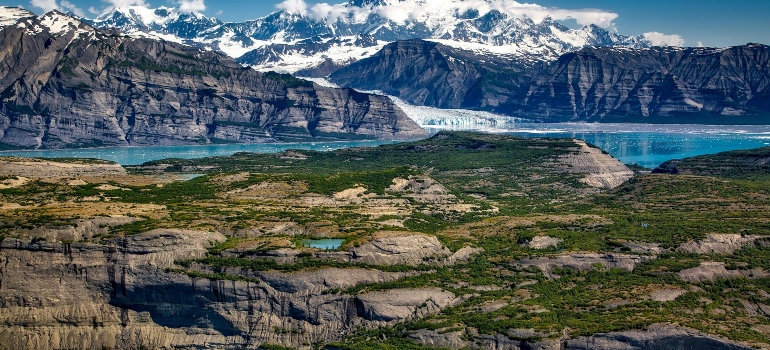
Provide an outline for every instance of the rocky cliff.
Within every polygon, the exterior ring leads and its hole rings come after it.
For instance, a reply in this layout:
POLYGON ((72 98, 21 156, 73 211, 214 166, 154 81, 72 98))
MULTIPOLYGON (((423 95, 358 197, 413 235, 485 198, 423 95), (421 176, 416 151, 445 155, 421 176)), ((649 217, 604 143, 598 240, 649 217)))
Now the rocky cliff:
POLYGON ((723 49, 654 47, 647 49, 592 47, 565 54, 550 64, 525 65, 522 61, 497 59, 491 56, 453 48, 431 42, 412 40, 387 45, 378 54, 341 69, 331 75, 329 79, 339 85, 370 90, 380 90, 399 97, 413 104, 447 108, 464 108, 486 110, 535 120, 556 122, 567 121, 721 124, 770 124, 770 46, 751 44, 723 49))
POLYGON ((494 57, 481 57, 471 52, 450 47, 439 43, 416 39, 396 42, 387 45, 375 55, 339 70, 329 76, 331 81, 342 86, 348 86, 368 90, 378 90, 403 99, 413 104, 444 108, 490 109, 508 102, 509 98, 516 93, 527 80, 524 75, 525 65, 510 60, 494 57))
POLYGON ((383 326, 434 313, 458 302, 453 293, 434 288, 417 288, 363 293, 357 296, 339 294, 338 290, 360 284, 395 280, 404 275, 361 269, 331 269, 294 273, 264 273, 250 280, 230 281, 193 277, 173 271, 174 261, 203 257, 211 244, 224 241, 225 237, 215 232, 176 230, 153 231, 118 240, 109 245, 36 241, 4 240, 0 246, 0 322, 0 344, 15 349, 172 348, 231 349, 256 348, 267 343, 306 348, 312 343, 338 340, 357 326, 383 326))
POLYGON ((725 49, 699 48, 669 48, 657 47, 648 49, 590 48, 563 55, 546 70, 538 73, 524 91, 520 91, 515 105, 504 108, 506 112, 534 118, 555 121, 578 121, 725 124, 770 124, 770 109, 768 103, 770 80, 770 46, 750 44, 725 49))
POLYGON ((30 15, 11 17, 0 30, 0 100, 0 146, 8 148, 52 148, 98 146, 203 144, 221 142, 271 142, 309 139, 328 140, 359 138, 409 138, 422 136, 424 132, 387 98, 359 93, 349 89, 324 88, 291 76, 272 73, 263 74, 241 66, 227 56, 167 42, 126 37, 118 33, 99 31, 77 20, 57 12, 52 12, 40 17, 30 15))

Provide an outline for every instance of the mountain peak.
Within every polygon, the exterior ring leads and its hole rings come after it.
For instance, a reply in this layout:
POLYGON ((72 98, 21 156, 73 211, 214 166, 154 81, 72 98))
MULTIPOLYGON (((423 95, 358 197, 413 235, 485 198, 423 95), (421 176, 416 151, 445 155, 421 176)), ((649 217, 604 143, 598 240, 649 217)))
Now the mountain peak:
POLYGON ((435 0, 349 0, 343 4, 309 7, 302 11, 280 10, 258 19, 241 23, 223 23, 214 18, 210 19, 200 14, 182 12, 175 8, 160 8, 154 9, 138 6, 114 9, 93 21, 94 26, 101 28, 115 28, 132 35, 160 37, 167 40, 224 52, 233 57, 249 57, 240 63, 257 66, 261 69, 279 69, 287 66, 285 72, 294 72, 296 68, 303 69, 322 64, 344 65, 374 54, 372 42, 381 47, 388 42, 417 38, 429 40, 440 40, 446 45, 513 58, 526 58, 529 62, 555 60, 560 54, 587 46, 614 46, 647 47, 649 42, 639 38, 620 35, 596 25, 590 25, 580 29, 571 29, 559 23, 558 19, 547 14, 540 16, 524 11, 496 6, 492 0, 452 0, 441 6, 431 6, 435 0), (370 37, 365 47, 355 40, 348 40, 359 35, 370 37), (312 44, 306 40, 314 37, 336 38, 312 44), (270 66, 259 66, 270 61, 270 66))
MULTIPOLYGON (((87 25, 78 19, 57 10, 53 10, 40 17, 40 25, 48 28, 51 34, 59 35, 70 31, 79 29, 87 25)), ((91 29, 93 28, 87 27, 91 29)))
POLYGON ((35 14, 27 10, 17 7, 0 6, 0 28, 17 23, 20 19, 35 17, 35 14))

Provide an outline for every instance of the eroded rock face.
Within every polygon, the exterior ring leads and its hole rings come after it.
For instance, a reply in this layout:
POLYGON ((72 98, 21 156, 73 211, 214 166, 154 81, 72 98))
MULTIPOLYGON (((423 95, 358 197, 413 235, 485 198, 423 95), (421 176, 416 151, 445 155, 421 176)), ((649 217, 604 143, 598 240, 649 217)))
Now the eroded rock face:
MULTIPOLYGON (((175 271, 175 261, 195 259, 205 256, 210 245, 225 240, 221 233, 170 229, 160 229, 121 238, 108 245, 5 239, 0 244, 0 344, 15 349, 90 348, 134 349, 139 348, 213 348, 232 349, 255 348, 267 343, 303 348, 308 344, 338 340, 357 326, 370 327, 398 322, 435 313, 457 301, 454 294, 438 289, 413 289, 370 292, 356 297, 340 291, 360 284, 389 282, 404 277, 410 273, 394 273, 359 268, 351 269, 331 268, 293 273, 251 272, 232 269, 220 271, 198 270, 203 273, 241 274, 250 281, 216 280, 189 276, 175 271)), ((427 245, 443 252, 445 248, 429 240, 427 245)), ((472 254, 470 247, 463 255, 472 254)))
POLYGON ((557 247, 563 240, 559 238, 552 237, 546 236, 537 236, 532 238, 532 240, 522 245, 532 249, 546 249, 552 247, 557 247))
POLYGON ((567 171, 577 173, 588 173, 581 181, 590 186, 600 188, 613 188, 617 187, 634 176, 634 173, 624 164, 600 149, 588 146, 584 141, 575 139, 574 142, 580 147, 579 151, 562 157, 563 164, 568 165, 567 171))
POLYGON ((624 254, 607 254, 587 253, 585 254, 568 254, 551 257, 542 257, 519 260, 517 263, 524 266, 535 266, 548 276, 557 277, 551 274, 553 267, 566 268, 573 268, 582 271, 589 271, 594 268, 597 264, 607 269, 614 268, 622 269, 628 271, 632 271, 637 265, 641 264, 650 259, 649 257, 624 254))
POLYGON ((680 245, 677 249, 678 252, 698 254, 732 254, 737 250, 741 249, 745 245, 753 243, 760 237, 758 236, 743 236, 739 234, 708 234, 704 240, 698 241, 691 241, 680 245))
POLYGON ((368 293, 360 295, 355 299, 359 314, 367 320, 388 322, 406 320, 415 317, 423 317, 429 314, 436 313, 442 309, 452 304, 457 300, 453 293, 448 292, 433 288, 426 288, 422 289, 402 289, 368 293))
POLYGON ((329 78, 339 85, 386 92, 414 104, 446 108, 462 108, 487 110, 518 117, 554 122, 570 121, 717 124, 770 124, 770 77, 770 46, 750 44, 722 49, 658 47, 635 49, 603 47, 588 47, 562 55, 555 61, 537 64, 485 55, 420 40, 407 40, 387 45, 375 55, 358 61, 333 73, 329 78))
POLYGON ((350 250, 352 260, 357 262, 375 265, 390 265, 401 264, 416 265, 424 263, 424 258, 444 258, 449 257, 451 253, 448 248, 444 247, 435 236, 417 235, 402 235, 396 236, 380 238, 365 243, 360 246, 350 250))
POLYGON ((728 270, 724 262, 704 262, 699 266, 683 270, 678 272, 678 276, 684 280, 691 283, 696 283, 706 281, 713 281, 719 279, 738 278, 742 277, 751 278, 762 278, 770 276, 770 274, 765 271, 761 268, 757 268, 749 270, 745 269, 728 270))
POLYGON ((52 148, 102 146, 202 144, 221 141, 258 143, 312 138, 322 140, 361 138, 383 139, 420 137, 426 134, 386 97, 360 93, 350 89, 325 88, 287 75, 261 73, 243 67, 225 55, 163 41, 131 38, 112 32, 101 32, 73 18, 54 11, 40 17, 27 17, 0 28, 0 99, 0 142, 9 146, 23 148, 52 148))

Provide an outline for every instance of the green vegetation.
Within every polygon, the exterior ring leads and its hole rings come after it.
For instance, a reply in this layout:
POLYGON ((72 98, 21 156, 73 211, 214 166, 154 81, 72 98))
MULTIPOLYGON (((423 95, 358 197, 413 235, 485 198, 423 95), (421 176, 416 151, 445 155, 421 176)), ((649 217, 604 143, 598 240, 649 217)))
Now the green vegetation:
MULTIPOLYGON (((264 284, 257 276, 268 271, 290 273, 328 268, 360 268, 403 273, 398 279, 323 290, 326 295, 350 296, 390 289, 434 287, 453 293, 463 301, 426 317, 379 329, 358 329, 339 342, 315 345, 332 349, 423 349, 408 337, 414 331, 459 332, 465 341, 478 334, 497 335, 518 339, 513 329, 532 329, 537 334, 531 339, 556 339, 566 332, 573 336, 644 328, 655 323, 677 324, 749 344, 766 346, 770 341, 770 320, 763 314, 770 303, 770 251, 770 170, 760 166, 737 171, 728 166, 710 167, 714 162, 738 167, 765 156, 767 149, 728 153, 682 161, 691 169, 708 169, 708 174, 692 170, 690 175, 657 175, 636 167, 637 176, 614 190, 596 190, 580 182, 581 174, 565 172, 557 166, 559 158, 578 150, 571 141, 554 139, 521 139, 506 136, 443 132, 427 140, 385 146, 328 152, 290 151, 277 154, 238 153, 232 156, 190 160, 168 159, 130 168, 130 180, 113 179, 71 187, 64 182, 36 180, 14 188, 0 189, 0 201, 21 205, 1 212, 0 236, 22 237, 40 227, 74 225, 73 212, 94 211, 90 216, 117 214, 138 217, 143 220, 107 228, 100 235, 83 239, 99 243, 115 242, 116 237, 139 234, 157 228, 182 228, 219 231, 227 235, 227 241, 212 246, 205 258, 178 261, 174 273, 213 280, 238 280, 264 284), (333 257, 391 231, 405 231, 433 235, 454 253, 465 247, 483 248, 482 252, 453 264, 428 258, 420 265, 367 265, 333 257), (611 269, 599 262, 579 268, 568 265, 550 266, 547 274, 524 260, 593 252, 639 259, 633 270, 611 269), (684 243, 701 240, 712 234, 730 234, 759 238, 730 253, 693 254, 679 249, 684 243), (686 280, 679 275, 709 262, 722 264, 742 277, 686 280), (344 238, 341 252, 324 252, 299 245, 303 238, 344 238), (160 173, 207 173, 190 181, 154 182, 145 179, 159 177, 160 173), (558 239, 559 243, 541 250, 525 246, 539 235, 558 239), (283 261, 267 253, 279 248, 295 249, 295 255, 283 261), (661 291, 673 291, 673 297, 654 296, 661 291)), ((272 79, 290 79, 273 73, 272 79)))

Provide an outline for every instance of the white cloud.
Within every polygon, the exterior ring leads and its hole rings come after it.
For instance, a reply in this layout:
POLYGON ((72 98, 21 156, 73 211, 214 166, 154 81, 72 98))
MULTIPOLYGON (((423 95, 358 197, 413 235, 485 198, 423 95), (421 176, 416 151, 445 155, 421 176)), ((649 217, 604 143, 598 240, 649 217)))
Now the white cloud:
POLYGON ((218 16, 219 16, 223 14, 223 10, 219 10, 213 15, 218 16))
POLYGON ((698 47, 705 47, 705 45, 700 41, 698 41, 697 44, 698 47))
POLYGON ((60 9, 60 8, 56 2, 56 0, 31 0, 30 3, 32 6, 37 7, 41 9, 46 12, 48 12, 53 10, 60 9))
POLYGON ((102 13, 103 12, 98 10, 94 7, 92 6, 88 8, 88 10, 91 14, 98 15, 102 13))
POLYGON ((205 11, 206 7, 204 0, 178 0, 177 4, 181 12, 201 12, 205 11))
POLYGON ((600 9, 564 9, 520 2, 509 0, 461 0, 457 1, 437 0, 432 0, 397 2, 381 6, 370 6, 357 7, 341 3, 337 4, 319 3, 310 7, 302 0, 286 0, 275 7, 297 14, 308 15, 315 19, 325 19, 331 21, 350 17, 354 22, 363 22, 370 14, 376 14, 400 24, 410 21, 444 17, 449 14, 464 13, 470 10, 476 10, 482 15, 495 10, 513 17, 527 17, 538 23, 549 17, 555 20, 574 20, 581 25, 593 24, 603 28, 614 29, 613 21, 618 18, 618 14, 600 9))
POLYGON ((84 17, 86 16, 85 11, 82 10, 72 3, 66 0, 61 0, 59 5, 63 8, 79 17, 84 17))
POLYGON ((648 32, 643 34, 644 38, 649 41, 656 46, 684 46, 685 42, 682 36, 677 34, 673 34, 669 35, 657 32, 648 32))
POLYGON ((304 16, 308 14, 308 7, 307 3, 303 0, 286 0, 281 3, 276 5, 276 8, 287 11, 292 14, 299 14, 304 16))
POLYGON ((66 0, 62 0, 58 3, 54 0, 31 0, 30 3, 33 6, 42 9, 45 13, 54 10, 58 10, 64 12, 70 12, 80 17, 85 17, 85 12, 72 3, 66 0))

